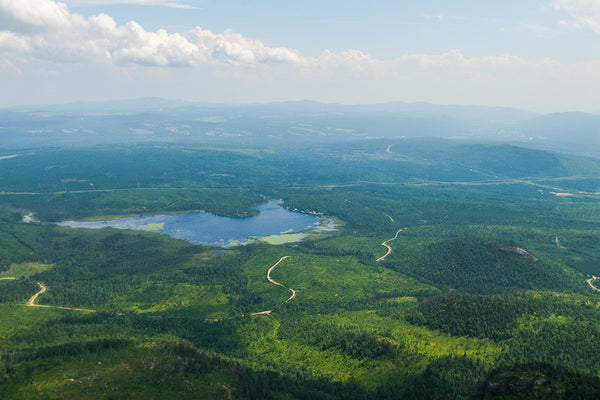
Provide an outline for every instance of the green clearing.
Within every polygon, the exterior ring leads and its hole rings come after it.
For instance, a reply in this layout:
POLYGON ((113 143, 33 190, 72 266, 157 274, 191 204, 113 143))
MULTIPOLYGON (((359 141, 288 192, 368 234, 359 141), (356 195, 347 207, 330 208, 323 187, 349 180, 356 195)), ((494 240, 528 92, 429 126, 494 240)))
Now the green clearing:
POLYGON ((273 245, 277 245, 291 243, 295 243, 300 241, 306 237, 306 234, 301 233, 297 233, 291 234, 287 233, 289 234, 273 235, 267 236, 260 239, 260 241, 273 245))
POLYGON ((29 277, 48 270, 54 266, 51 264, 45 264, 33 262, 17 264, 11 264, 8 272, 1 274, 0 278, 14 278, 16 279, 24 277, 29 277))
POLYGON ((154 231, 158 231, 164 229, 164 223, 150 223, 148 224, 135 226, 135 229, 141 230, 154 231))

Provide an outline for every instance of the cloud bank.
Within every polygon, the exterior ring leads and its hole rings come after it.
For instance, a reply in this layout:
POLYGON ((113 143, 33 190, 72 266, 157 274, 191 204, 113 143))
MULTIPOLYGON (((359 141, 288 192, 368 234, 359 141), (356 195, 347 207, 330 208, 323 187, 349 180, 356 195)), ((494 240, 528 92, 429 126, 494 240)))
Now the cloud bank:
POLYGON ((170 67, 192 66, 205 62, 240 64, 276 63, 281 62, 296 64, 301 62, 298 52, 292 49, 266 47, 260 41, 247 39, 230 31, 215 33, 198 27, 183 34, 176 33, 170 34, 163 30, 150 32, 134 21, 119 26, 110 16, 104 14, 94 15, 87 18, 75 13, 71 13, 65 4, 51 0, 0 0, 0 26, 9 28, 0 32, 0 50, 8 55, 60 62, 91 62, 134 63, 142 65, 170 67))
MULTIPOLYGON (((133 20, 122 25, 106 14, 84 16, 71 11, 66 4, 55 0, 0 0, 0 83, 6 96, 0 99, 0 105, 131 97, 153 95, 209 101, 238 102, 307 99, 347 103, 376 102, 398 100, 469 104, 511 105, 526 108, 560 110, 587 107, 597 104, 595 97, 600 88, 600 69, 596 60, 567 65, 549 59, 530 61, 511 54, 471 57, 456 49, 434 54, 402 54, 401 46, 397 57, 382 60, 355 48, 336 52, 327 49, 316 55, 304 55, 294 48, 267 46, 262 42, 228 30, 218 33, 198 27, 177 34, 161 29, 151 32, 133 20)), ((556 9, 566 11, 578 25, 600 32, 598 0, 550 0, 556 9)), ((190 2, 175 0, 106 0, 113 3, 186 5, 190 2)), ((90 2, 98 5, 98 0, 72 0, 81 4, 90 2)))
MULTIPOLYGON (((403 64, 420 63, 423 67, 450 66, 454 68, 470 70, 487 67, 503 67, 525 64, 522 60, 512 56, 466 58, 457 49, 440 55, 408 55, 385 61, 373 59, 370 55, 354 49, 336 53, 325 50, 317 57, 302 57, 297 50, 284 47, 268 47, 258 40, 246 38, 229 30, 222 33, 216 33, 197 27, 184 33, 170 33, 161 29, 154 32, 148 31, 134 21, 119 26, 112 17, 102 14, 86 17, 70 12, 66 4, 52 0, 0 0, 0 26, 8 28, 0 31, 0 52, 4 54, 6 60, 40 60, 56 62, 89 62, 112 63, 119 65, 135 64, 145 66, 172 67, 193 67, 202 64, 222 64, 238 66, 250 66, 277 64, 286 64, 302 68, 341 68, 352 69, 359 73, 368 71, 380 73, 393 71, 403 64)), ((136 3, 165 3, 151 0, 142 1, 136 3)))

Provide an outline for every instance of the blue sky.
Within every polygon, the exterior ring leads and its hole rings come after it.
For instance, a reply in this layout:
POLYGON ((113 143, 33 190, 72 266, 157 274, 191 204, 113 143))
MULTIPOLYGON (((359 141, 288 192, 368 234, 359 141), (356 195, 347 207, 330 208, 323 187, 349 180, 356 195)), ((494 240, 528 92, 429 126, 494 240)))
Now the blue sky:
POLYGON ((600 0, 442 1, 347 1, 194 0, 0 0, 0 84, 4 89, 0 95, 0 106, 155 96, 202 101, 233 102, 258 102, 306 99, 342 103, 374 103, 390 101, 426 101, 436 103, 514 106, 543 112, 579 110, 600 113, 600 103, 596 99, 600 89, 600 0))

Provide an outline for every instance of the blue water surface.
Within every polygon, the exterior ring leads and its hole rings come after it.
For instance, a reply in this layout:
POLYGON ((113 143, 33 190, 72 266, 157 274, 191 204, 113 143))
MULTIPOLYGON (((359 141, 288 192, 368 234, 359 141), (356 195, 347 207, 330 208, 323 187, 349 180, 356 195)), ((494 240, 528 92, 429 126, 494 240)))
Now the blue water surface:
POLYGON ((260 212, 258 215, 246 218, 232 218, 219 216, 204 212, 198 212, 162 215, 155 215, 104 221, 87 222, 83 221, 67 221, 58 223, 58 225, 76 228, 100 228, 111 227, 119 229, 126 229, 150 231, 166 234, 174 238, 186 240, 191 243, 227 248, 246 243, 254 239, 291 232, 298 232, 316 227, 320 220, 318 216, 289 211, 280 206, 281 201, 270 201, 255 208, 260 212), (163 224, 159 227, 155 226, 146 226, 150 224, 163 224))

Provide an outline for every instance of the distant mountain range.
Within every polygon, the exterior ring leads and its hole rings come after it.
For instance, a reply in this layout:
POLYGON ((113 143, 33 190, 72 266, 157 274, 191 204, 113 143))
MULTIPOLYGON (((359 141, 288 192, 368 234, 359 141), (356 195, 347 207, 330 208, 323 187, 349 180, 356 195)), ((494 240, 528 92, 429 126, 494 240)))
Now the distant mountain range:
POLYGON ((533 112, 505 107, 467 106, 396 102, 364 105, 348 105, 302 101, 259 104, 213 104, 148 97, 139 99, 102 102, 84 102, 59 105, 16 107, 0 110, 0 146, 8 149, 47 146, 58 146, 148 142, 217 143, 248 146, 255 142, 266 143, 276 146, 305 141, 321 142, 341 141, 366 138, 434 137, 515 144, 600 157, 600 115, 574 112, 541 115, 533 112))

